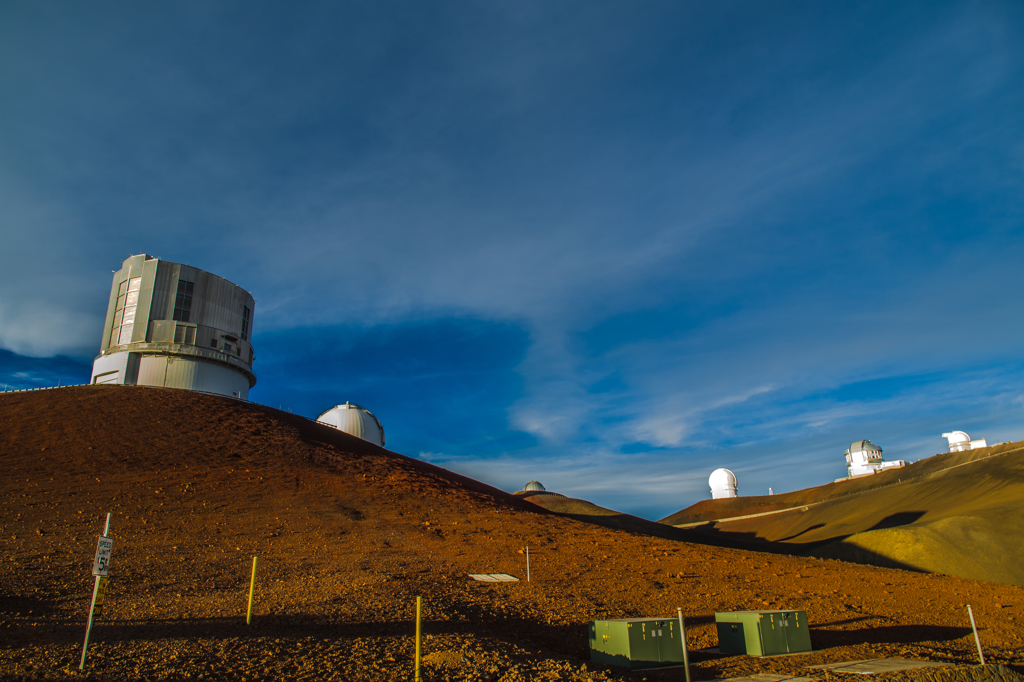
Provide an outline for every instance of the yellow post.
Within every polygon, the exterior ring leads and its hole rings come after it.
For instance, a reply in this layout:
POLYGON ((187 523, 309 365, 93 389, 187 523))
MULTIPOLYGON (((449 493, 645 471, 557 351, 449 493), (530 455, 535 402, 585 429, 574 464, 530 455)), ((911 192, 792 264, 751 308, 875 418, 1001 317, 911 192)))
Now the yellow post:
POLYGON ((253 602, 255 579, 257 562, 257 558, 255 555, 253 558, 252 573, 251 577, 249 598, 248 602, 247 619, 246 618, 247 625, 251 623, 252 606, 253 602))
POLYGON ((421 597, 417 595, 416 602, 416 624, 415 647, 415 682, 420 682, 420 667, 421 645, 421 597))

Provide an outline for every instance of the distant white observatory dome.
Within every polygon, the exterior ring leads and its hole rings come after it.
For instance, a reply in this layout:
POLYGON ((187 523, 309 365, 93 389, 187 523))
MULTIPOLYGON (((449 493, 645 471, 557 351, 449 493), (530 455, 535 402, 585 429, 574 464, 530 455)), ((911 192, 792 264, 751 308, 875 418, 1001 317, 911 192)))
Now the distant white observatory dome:
POLYGON ((955 452, 988 447, 986 439, 971 440, 970 436, 965 432, 960 430, 942 434, 942 437, 947 439, 949 448, 949 452, 955 452))
POLYGON ((526 498, 537 496, 550 497, 566 497, 559 493, 548 491, 544 485, 534 479, 525 484, 522 490, 514 492, 514 495, 526 498))
POLYGON ((883 461, 881 448, 867 440, 860 440, 852 443, 844 453, 850 478, 854 478, 877 473, 883 470, 904 467, 907 461, 899 460, 888 462, 883 461))
POLYGON ((733 472, 724 468, 719 468, 714 471, 709 478, 709 483, 713 499, 728 498, 732 498, 737 497, 737 493, 738 483, 737 478, 733 472))
POLYGON ((384 448, 385 440, 384 429, 377 418, 370 412, 358 405, 347 402, 345 404, 337 405, 319 416, 316 421, 323 424, 330 426, 384 448))

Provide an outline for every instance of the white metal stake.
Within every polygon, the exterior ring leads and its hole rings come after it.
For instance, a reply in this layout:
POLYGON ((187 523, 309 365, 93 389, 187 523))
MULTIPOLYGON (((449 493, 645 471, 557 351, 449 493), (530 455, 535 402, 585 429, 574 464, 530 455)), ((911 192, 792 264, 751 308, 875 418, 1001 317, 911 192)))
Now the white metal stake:
POLYGON ((971 606, 968 604, 967 606, 971 623, 974 636, 976 643, 981 665, 985 665, 985 661, 982 650, 971 606))
MULTIPOLYGON (((100 584, 101 576, 98 575, 94 577, 94 587, 89 612, 87 627, 79 669, 84 671, 93 620, 93 615, 100 584)), ((111 515, 108 511, 103 536, 108 538, 109 534, 111 515)))
POLYGON ((677 607, 677 613, 680 626, 681 640, 686 682, 691 682, 690 670, 688 656, 688 651, 685 632, 685 626, 684 619, 681 612, 681 608, 677 607))
POLYGON ((525 549, 526 555, 527 582, 530 582, 530 565, 529 552, 529 548, 527 545, 525 549))

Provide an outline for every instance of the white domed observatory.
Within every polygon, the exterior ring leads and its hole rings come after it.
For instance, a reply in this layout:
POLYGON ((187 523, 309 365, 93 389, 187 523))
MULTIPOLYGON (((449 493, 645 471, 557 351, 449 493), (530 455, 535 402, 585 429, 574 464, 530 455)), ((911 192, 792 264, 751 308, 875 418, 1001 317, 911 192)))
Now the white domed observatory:
POLYGON ((319 416, 316 421, 335 428, 381 447, 385 445, 384 429, 379 421, 372 413, 358 405, 347 402, 342 405, 337 405, 319 416))
POLYGON ((251 294, 225 279, 196 268, 140 254, 125 260, 121 269, 114 274, 99 356, 95 358, 90 383, 170 387, 206 392, 245 399, 257 380, 252 370, 254 355, 251 339, 255 301, 251 294))
POLYGON ((861 476, 870 475, 889 469, 904 467, 907 461, 899 460, 888 462, 883 461, 881 448, 867 440, 854 441, 844 453, 847 465, 849 478, 856 478, 861 476))
POLYGON ((709 483, 712 495, 712 499, 731 498, 737 497, 738 483, 737 478, 733 472, 724 468, 719 468, 714 471, 709 478, 709 483))
POLYGON ((947 439, 949 452, 958 452, 968 450, 988 447, 987 440, 985 439, 972 440, 968 434, 962 431, 954 431, 949 433, 943 433, 942 437, 947 439))
POLYGON ((524 497, 540 496, 565 497, 564 495, 547 490, 545 486, 538 481, 532 480, 525 484, 522 490, 514 492, 513 495, 524 497))

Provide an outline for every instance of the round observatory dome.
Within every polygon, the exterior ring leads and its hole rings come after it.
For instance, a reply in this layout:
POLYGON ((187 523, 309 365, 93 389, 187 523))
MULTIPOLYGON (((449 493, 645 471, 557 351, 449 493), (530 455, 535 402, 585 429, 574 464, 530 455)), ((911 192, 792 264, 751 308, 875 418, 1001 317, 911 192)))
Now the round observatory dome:
POLYGON ((384 430, 378 419, 370 412, 358 405, 347 402, 345 404, 337 405, 319 416, 316 421, 333 427, 381 447, 385 444, 384 430))
POLYGON ((859 440, 851 443, 850 449, 851 453, 859 451, 870 452, 876 452, 881 453, 882 449, 868 440, 859 440))
POLYGON ((877 463, 882 461, 882 449, 868 440, 861 440, 851 443, 845 454, 848 463, 857 464, 877 463))
POLYGON ((530 481, 523 487, 523 492, 546 491, 546 488, 540 482, 536 481, 530 481))
POLYGON ((883 461, 881 448, 867 440, 853 441, 844 454, 849 472, 851 478, 875 473, 881 469, 883 461))
POLYGON ((737 493, 738 483, 737 478, 733 472, 724 468, 719 468, 714 471, 709 478, 709 483, 713 499, 737 497, 737 493))
POLYGON ((942 437, 947 439, 948 443, 951 448, 955 445, 969 444, 971 440, 970 436, 966 433, 960 430, 942 434, 942 437))

